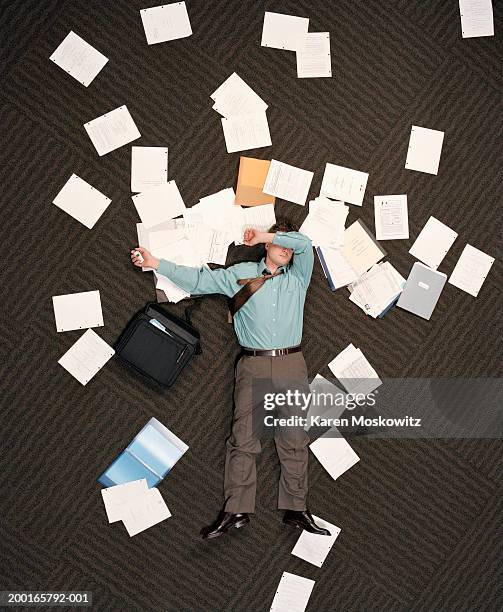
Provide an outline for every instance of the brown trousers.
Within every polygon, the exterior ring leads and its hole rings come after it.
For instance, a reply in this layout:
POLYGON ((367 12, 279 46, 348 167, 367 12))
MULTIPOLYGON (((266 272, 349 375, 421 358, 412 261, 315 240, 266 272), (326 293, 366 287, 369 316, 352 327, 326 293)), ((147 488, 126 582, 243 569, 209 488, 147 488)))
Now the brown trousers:
MULTIPOLYGON (((267 391, 277 393, 297 389, 305 393, 309 392, 307 368, 301 351, 287 355, 274 357, 260 356, 242 356, 236 364, 234 398, 234 414, 231 434, 226 442, 226 455, 224 485, 225 504, 224 511, 236 513, 254 513, 256 488, 256 456, 261 452, 260 429, 256 428, 257 423, 263 422, 264 416, 271 413, 263 409, 264 389, 267 384, 267 391)), ((310 439, 302 426, 276 428, 274 437, 277 452, 281 466, 278 496, 278 509, 305 510, 308 490, 308 446, 310 439)), ((295 406, 285 406, 277 408, 276 417, 288 417, 292 415, 306 416, 307 411, 295 406)))

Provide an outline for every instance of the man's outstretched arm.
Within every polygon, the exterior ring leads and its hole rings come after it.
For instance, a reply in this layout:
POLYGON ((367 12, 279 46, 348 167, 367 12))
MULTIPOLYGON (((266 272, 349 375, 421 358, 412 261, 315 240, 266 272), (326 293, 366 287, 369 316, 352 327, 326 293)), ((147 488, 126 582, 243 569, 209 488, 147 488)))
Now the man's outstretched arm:
POLYGON ((231 298, 240 286, 237 283, 237 278, 240 278, 235 266, 225 269, 221 269, 211 270, 205 267, 192 267, 179 265, 169 261, 152 256, 148 250, 142 247, 137 247, 131 251, 131 258, 134 264, 138 267, 146 267, 154 269, 160 274, 166 277, 179 287, 193 295, 212 294, 217 293, 226 295, 231 298), (135 254, 136 251, 140 252, 143 259, 143 263, 135 254))

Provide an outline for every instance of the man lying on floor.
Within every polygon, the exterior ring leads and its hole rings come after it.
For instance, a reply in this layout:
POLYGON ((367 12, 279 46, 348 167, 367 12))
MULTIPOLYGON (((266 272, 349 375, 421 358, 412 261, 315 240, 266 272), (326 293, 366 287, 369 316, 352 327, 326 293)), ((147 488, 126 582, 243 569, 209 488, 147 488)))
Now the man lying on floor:
MULTIPOLYGON (((263 397, 253 392, 253 381, 268 381, 277 393, 293 383, 297 388, 309 392, 307 367, 301 349, 304 304, 313 269, 313 254, 311 241, 288 221, 279 221, 266 232, 248 228, 244 234, 244 245, 265 244, 265 256, 258 262, 244 262, 223 269, 196 268, 178 265, 152 256, 145 248, 137 247, 131 251, 131 259, 136 266, 152 268, 192 295, 220 293, 228 297, 235 330, 242 352, 235 371, 234 410, 231 434, 227 440, 224 483, 224 506, 213 523, 200 531, 203 538, 214 538, 222 535, 230 529, 243 527, 250 522, 249 514, 254 512, 256 488, 256 457, 261 451, 260 435, 256 426, 258 410, 263 408, 263 397)), ((307 506, 308 482, 308 451, 309 437, 301 425, 275 428, 274 438, 281 467, 277 508, 285 510, 283 523, 321 535, 330 535, 329 531, 316 525, 307 506)), ((301 416, 299 406, 278 406, 279 417, 301 416)))

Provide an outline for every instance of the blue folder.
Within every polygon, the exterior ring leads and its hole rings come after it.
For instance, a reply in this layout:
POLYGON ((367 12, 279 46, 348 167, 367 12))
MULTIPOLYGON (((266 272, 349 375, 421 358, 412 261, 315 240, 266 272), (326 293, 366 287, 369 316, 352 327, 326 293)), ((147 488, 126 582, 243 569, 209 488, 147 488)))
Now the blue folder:
POLYGON ((157 485, 167 474, 189 447, 155 418, 151 418, 127 447, 112 463, 98 479, 101 484, 108 487, 140 479, 146 478, 149 488, 157 485))
POLYGON ((324 257, 322 251, 320 247, 315 247, 315 249, 318 255, 322 269, 329 285, 329 286, 332 291, 336 291, 336 288, 331 277, 329 270, 324 257))

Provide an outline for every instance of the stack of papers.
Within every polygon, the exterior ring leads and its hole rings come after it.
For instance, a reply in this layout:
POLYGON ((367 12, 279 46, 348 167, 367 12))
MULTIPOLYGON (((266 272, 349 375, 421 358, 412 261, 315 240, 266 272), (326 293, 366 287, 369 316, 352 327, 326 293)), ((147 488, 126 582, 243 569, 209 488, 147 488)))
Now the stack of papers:
POLYGON ((315 247, 325 275, 332 291, 352 283, 386 255, 385 251, 376 241, 368 229, 360 219, 344 230, 344 245, 339 248, 315 247))
POLYGON ((360 349, 351 344, 328 364, 334 375, 344 387, 349 394, 362 394, 366 395, 371 393, 383 383, 376 372, 360 349))
MULTIPOLYGON (((335 428, 331 429, 311 443, 309 447, 318 460, 334 480, 335 480, 352 467, 360 460, 358 456, 349 444, 338 432, 335 428)), ((319 536, 323 538, 328 536, 319 536)))
POLYGON ((296 556, 318 567, 322 567, 323 563, 340 533, 341 529, 334 525, 314 515, 312 516, 318 526, 329 530, 331 536, 322 536, 310 533, 303 530, 292 551, 291 554, 296 556))
POLYGON ((220 232, 227 242, 227 246, 233 242, 237 245, 243 243, 243 235, 246 228, 251 227, 264 231, 274 224, 276 220, 273 204, 263 204, 247 208, 236 206, 233 188, 227 188, 209 196, 204 197, 186 213, 185 217, 189 224, 189 228, 196 230, 202 225, 220 232))
POLYGON ((355 205, 362 206, 369 174, 333 164, 327 162, 320 191, 321 195, 355 205))
POLYGON ((368 315, 374 318, 381 317, 386 313, 397 300, 403 290, 406 281, 392 265, 388 262, 383 262, 375 265, 367 272, 360 276, 358 280, 348 286, 350 293, 350 300, 358 306, 368 315))
MULTIPOLYGON (((159 216, 147 217, 152 214, 148 201, 139 209, 143 220, 147 218, 151 221, 137 224, 138 241, 139 245, 148 249, 155 257, 167 260, 177 264, 192 267, 200 267, 211 263, 225 265, 230 243, 243 244, 244 229, 251 227, 264 231, 276 223, 274 204, 257 205, 249 208, 244 208, 235 204, 235 194, 233 188, 225 188, 216 193, 201 198, 199 202, 190 208, 183 208, 183 218, 164 221, 156 225, 150 225, 159 220, 159 216)), ((177 302, 184 298, 189 297, 188 293, 155 271, 156 289, 162 291, 168 301, 177 302)), ((159 192, 159 188, 155 188, 132 197, 136 204, 139 197, 149 197, 159 192)), ((142 270, 150 271, 147 267, 142 270)))
POLYGON ((264 147, 272 145, 266 113, 268 106, 262 98, 240 77, 235 72, 210 95, 214 102, 213 109, 223 116, 221 120, 225 140, 228 153, 264 147))
POLYGON ((88 329, 59 360, 58 363, 80 382, 82 385, 86 385, 115 353, 115 351, 91 329, 88 329))
POLYGON ((431 216, 411 247, 409 253, 428 266, 436 270, 442 261, 459 234, 453 230, 432 216, 431 216))
POLYGON ((190 36, 192 32, 191 26, 185 3, 185 1, 140 10, 140 14, 144 29, 148 45, 155 44, 178 39, 190 36))
POLYGON ((135 535, 170 517, 171 513, 157 488, 148 488, 146 479, 141 479, 103 489, 101 492, 109 523, 122 521, 127 530, 130 537, 135 535))
POLYGON ((309 202, 309 213, 299 230, 310 238, 314 246, 324 246, 330 248, 339 248, 343 246, 344 240, 345 223, 349 212, 349 207, 342 202, 338 201, 334 201, 319 195, 316 199, 309 202))
POLYGON ((264 17, 261 46, 277 49, 292 51, 296 52, 297 68, 297 76, 301 78, 332 77, 329 32, 308 33, 309 19, 301 17, 272 12, 265 12, 264 17))
POLYGON ((263 189, 264 193, 272 195, 297 204, 304 205, 306 201, 314 173, 273 159, 271 162, 263 189))

